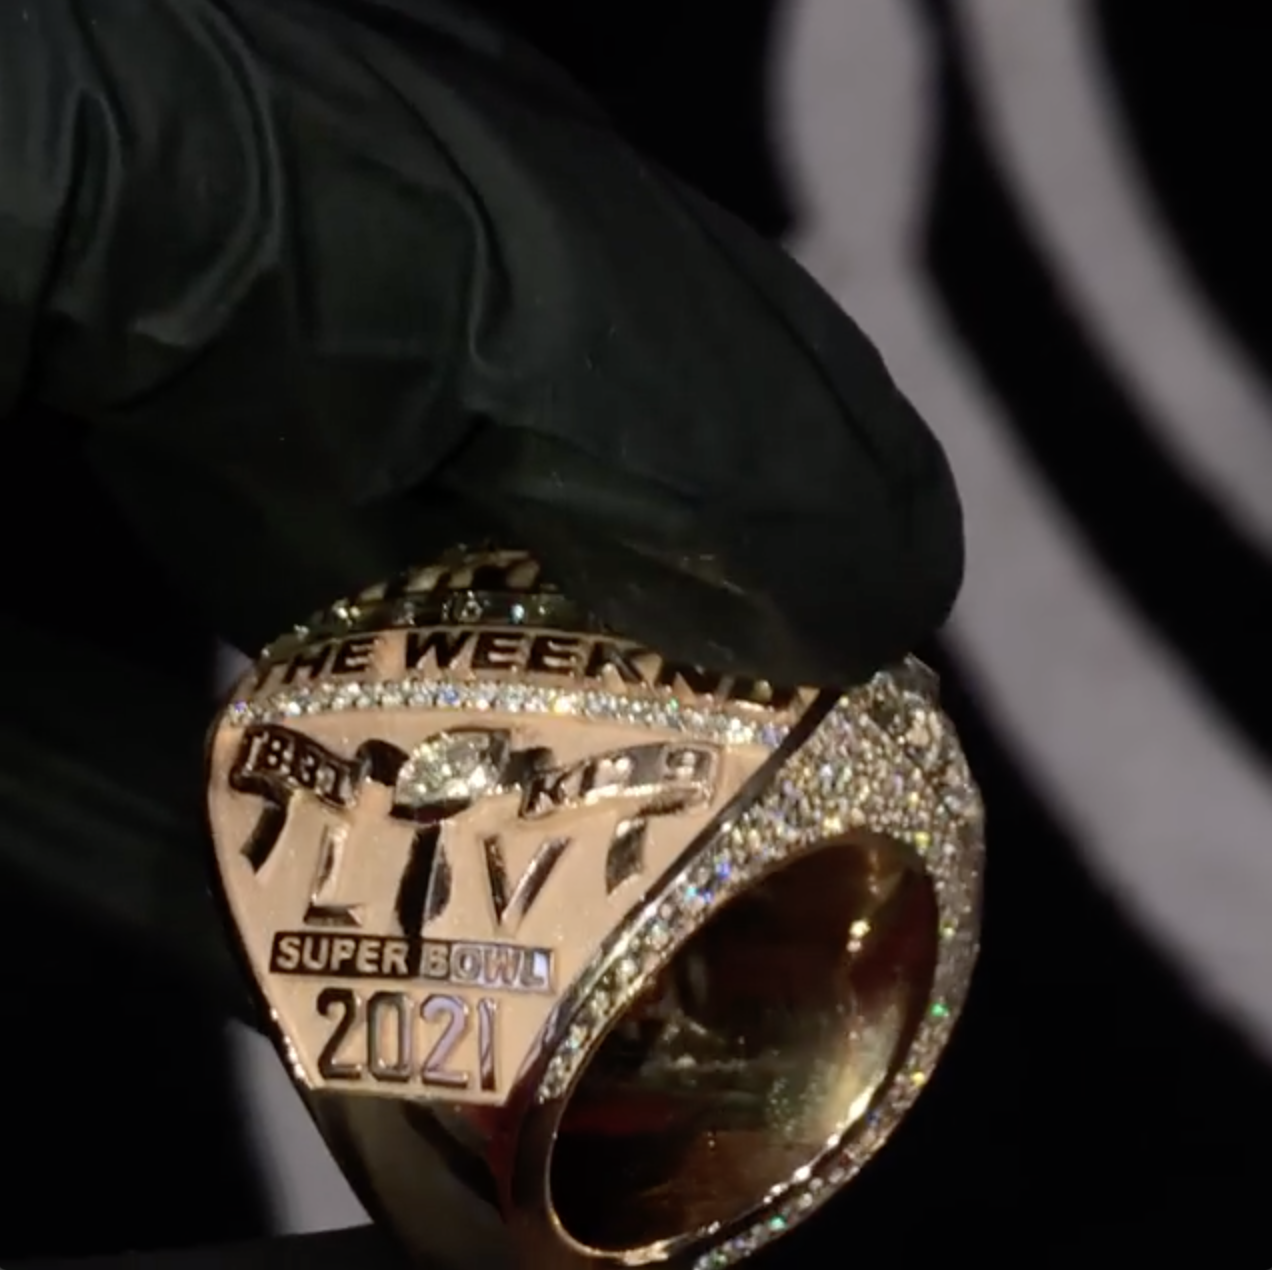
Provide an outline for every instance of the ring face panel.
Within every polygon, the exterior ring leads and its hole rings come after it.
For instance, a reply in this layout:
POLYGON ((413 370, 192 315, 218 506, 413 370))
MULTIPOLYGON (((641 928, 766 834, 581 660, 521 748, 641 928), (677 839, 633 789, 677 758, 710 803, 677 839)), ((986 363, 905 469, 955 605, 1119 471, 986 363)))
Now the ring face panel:
MULTIPOLYGON (((708 1270, 738 1260, 796 1223, 842 1186, 883 1141, 926 1081, 961 1005, 976 952, 982 843, 981 803, 927 670, 913 661, 841 696, 728 678, 670 662, 599 629, 550 587, 524 552, 460 553, 341 605, 267 649, 225 708, 209 744, 210 818, 222 891, 294 1078, 311 1096, 467 1115, 478 1142, 500 1140, 502 1186, 538 1212, 534 1265, 633 1264, 655 1256, 708 1270), (839 1088, 857 1088, 840 1121, 822 1108, 813 1137, 766 1141, 769 1158, 795 1161, 766 1172, 763 1192, 712 1205, 707 1226, 657 1234, 656 1247, 599 1249, 575 1243, 554 1212, 549 1176, 558 1127, 615 1029, 633 1028, 632 1012, 743 900, 765 894, 787 869, 821 878, 800 905, 844 882, 842 932, 828 903, 828 932, 844 968, 841 1019, 807 1070, 835 1082, 838 1046, 845 1048, 839 1088), (915 1017, 902 1026, 892 999, 860 984, 880 981, 869 914, 885 910, 885 870, 855 874, 803 864, 841 842, 865 862, 894 855, 925 888, 926 962, 895 961, 915 1017), (867 1024, 871 990, 888 1024, 867 1024), (537 1155, 514 1145, 530 1122, 537 1155)), ((709 1061, 677 1056, 671 1067, 715 1063, 752 1028, 719 997, 703 1017, 728 1018, 709 1061)), ((750 975, 759 983, 781 959, 755 948, 750 975)), ((817 974, 806 966, 787 977, 797 986, 817 974)), ((744 941, 716 966, 740 963, 744 941)))

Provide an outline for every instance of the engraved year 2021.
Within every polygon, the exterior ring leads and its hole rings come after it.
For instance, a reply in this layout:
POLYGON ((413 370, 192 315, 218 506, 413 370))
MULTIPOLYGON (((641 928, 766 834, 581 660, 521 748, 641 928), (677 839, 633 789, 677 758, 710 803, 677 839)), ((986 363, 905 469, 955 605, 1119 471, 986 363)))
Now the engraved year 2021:
POLYGON ((350 987, 325 987, 316 995, 316 1012, 331 1025, 317 1064, 323 1080, 339 1084, 377 1084, 414 1085, 440 1093, 499 1092, 496 1056, 497 1002, 487 997, 472 1001, 453 993, 418 994, 399 991, 381 991, 365 995, 350 987))

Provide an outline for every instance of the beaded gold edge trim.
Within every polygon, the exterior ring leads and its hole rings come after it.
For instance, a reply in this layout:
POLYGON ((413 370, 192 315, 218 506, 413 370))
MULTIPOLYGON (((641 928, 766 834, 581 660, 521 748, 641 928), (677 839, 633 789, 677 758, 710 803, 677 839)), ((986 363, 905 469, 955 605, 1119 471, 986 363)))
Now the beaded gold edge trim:
POLYGON ((259 700, 243 698, 230 703, 224 719, 231 726, 270 723, 307 716, 356 710, 417 709, 570 716, 587 720, 625 723, 677 731, 693 739, 735 745, 752 744, 775 750, 789 735, 789 726, 747 716, 745 704, 726 709, 685 706, 671 690, 653 687, 621 694, 589 689, 574 691, 512 683, 473 683, 464 679, 439 678, 435 671, 424 675, 385 682, 341 682, 281 690, 259 700))

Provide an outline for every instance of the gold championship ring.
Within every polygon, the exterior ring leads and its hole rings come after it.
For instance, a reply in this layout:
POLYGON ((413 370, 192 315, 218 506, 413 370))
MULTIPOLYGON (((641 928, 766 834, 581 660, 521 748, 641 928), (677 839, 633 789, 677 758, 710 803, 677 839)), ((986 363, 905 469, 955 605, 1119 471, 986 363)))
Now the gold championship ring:
POLYGON ((542 577, 538 564, 522 552, 460 553, 337 606, 265 651, 220 718, 210 744, 210 815, 223 893, 283 1055, 331 1149, 367 1205, 426 1266, 512 1264, 544 1270, 653 1264, 712 1270, 741 1260, 804 1220, 851 1180, 907 1112, 938 1060, 965 995, 977 948, 983 840, 981 802, 928 670, 913 660, 843 694, 726 677, 671 661, 599 627, 542 577))

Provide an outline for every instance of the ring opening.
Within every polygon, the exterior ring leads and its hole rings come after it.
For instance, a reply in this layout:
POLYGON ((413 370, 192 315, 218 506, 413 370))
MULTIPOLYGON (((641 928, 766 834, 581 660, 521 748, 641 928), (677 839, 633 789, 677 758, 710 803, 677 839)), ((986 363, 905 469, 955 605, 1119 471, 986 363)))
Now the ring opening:
POLYGON ((589 1063, 564 1110, 549 1164, 550 1199, 565 1235, 596 1252, 617 1252, 693 1235, 760 1205, 769 1189, 788 1180, 864 1117, 909 1048, 930 992, 937 950, 937 907, 931 883, 909 850, 875 834, 829 841, 774 872, 713 915, 613 1027, 589 1063))

